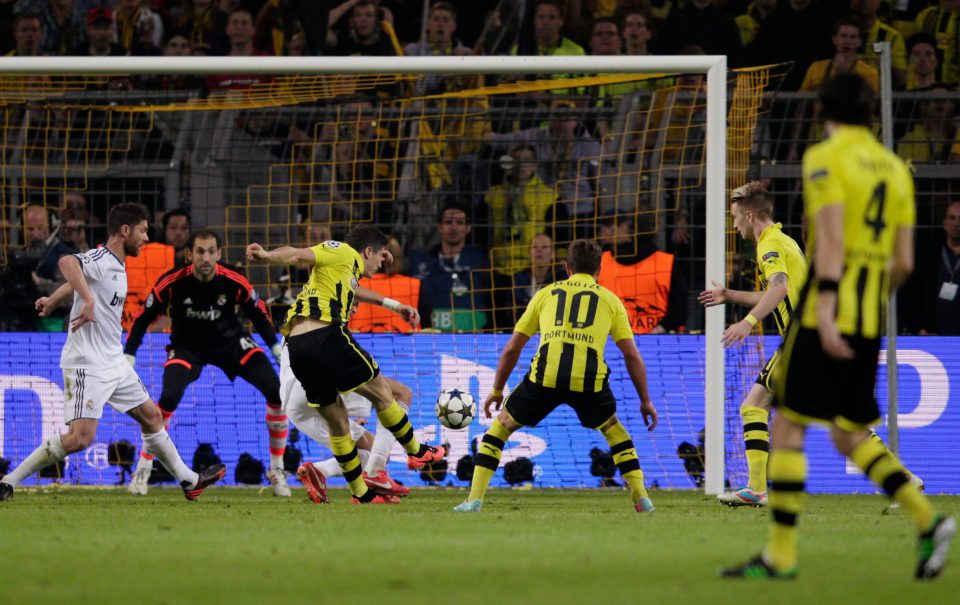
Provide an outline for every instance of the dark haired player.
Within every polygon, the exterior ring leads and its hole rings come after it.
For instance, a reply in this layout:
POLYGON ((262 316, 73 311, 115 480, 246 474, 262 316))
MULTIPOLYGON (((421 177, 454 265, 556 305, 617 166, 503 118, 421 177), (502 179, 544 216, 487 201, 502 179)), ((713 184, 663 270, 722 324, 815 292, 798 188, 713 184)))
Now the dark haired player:
MULTIPOLYGON (((162 392, 158 401, 164 424, 168 425, 189 384, 198 379, 205 365, 210 364, 219 367, 232 380, 239 376, 252 385, 265 397, 267 407, 266 420, 270 442, 270 463, 267 475, 276 496, 289 497, 290 493, 283 469, 283 458, 288 430, 287 418, 281 407, 278 376, 266 354, 249 336, 239 312, 249 319, 275 356, 279 356, 279 344, 264 303, 248 280, 241 274, 220 263, 222 250, 219 236, 208 229, 192 233, 187 243, 190 264, 167 272, 159 277, 131 328, 124 352, 132 365, 148 326, 162 313, 169 311, 172 327, 168 358, 164 365, 162 392)), ((142 449, 141 456, 128 488, 132 495, 146 495, 153 457, 142 449)))
POLYGON ((574 409, 583 427, 600 430, 610 447, 613 459, 629 487, 635 511, 650 514, 655 508, 644 486, 643 475, 632 439, 616 415, 616 401, 609 385, 609 370, 604 359, 604 349, 609 335, 623 355, 628 372, 640 401, 640 411, 649 431, 657 425, 657 411, 649 399, 645 367, 634 341, 624 305, 614 293, 597 283, 602 251, 595 240, 580 239, 570 243, 565 264, 570 277, 539 290, 525 309, 499 359, 492 389, 484 404, 485 415, 489 418, 492 404, 500 413, 482 438, 475 461, 470 493, 467 500, 453 509, 458 512, 476 512, 480 510, 487 487, 500 462, 502 451, 512 433, 524 426, 535 426, 564 402, 574 409), (538 351, 524 380, 511 393, 502 410, 504 387, 526 343, 537 332, 542 333, 538 351))
POLYGON ((283 329, 292 372, 305 391, 307 402, 328 423, 330 448, 339 463, 356 503, 385 504, 391 502, 368 487, 362 476, 361 462, 349 428, 349 419, 340 395, 355 391, 372 402, 382 425, 390 431, 408 454, 408 467, 412 470, 442 459, 446 452, 443 447, 433 447, 419 443, 405 410, 395 399, 375 360, 356 341, 346 327, 349 313, 355 299, 383 306, 399 313, 414 324, 420 321, 416 309, 357 286, 361 277, 374 275, 384 262, 392 262, 392 256, 386 248, 388 238, 377 229, 368 225, 359 225, 351 230, 343 241, 328 241, 309 248, 281 247, 268 252, 255 242, 247 246, 247 258, 283 265, 298 264, 311 266, 310 277, 289 311, 283 329))
POLYGON ((160 460, 163 465, 179 482, 188 500, 196 500, 205 488, 223 478, 225 466, 217 463, 196 473, 185 465, 164 427, 161 416, 135 371, 123 358, 121 343, 121 314, 127 290, 125 260, 127 256, 136 256, 147 241, 148 212, 141 204, 122 203, 112 208, 107 218, 108 240, 105 246, 59 259, 59 268, 67 281, 50 296, 38 299, 35 305, 41 316, 46 316, 69 296, 73 295, 69 334, 61 354, 61 366, 64 376, 64 419, 69 431, 47 439, 10 473, 0 479, 0 501, 10 499, 17 485, 32 474, 91 446, 106 402, 119 412, 126 413, 140 424, 145 449, 160 460))

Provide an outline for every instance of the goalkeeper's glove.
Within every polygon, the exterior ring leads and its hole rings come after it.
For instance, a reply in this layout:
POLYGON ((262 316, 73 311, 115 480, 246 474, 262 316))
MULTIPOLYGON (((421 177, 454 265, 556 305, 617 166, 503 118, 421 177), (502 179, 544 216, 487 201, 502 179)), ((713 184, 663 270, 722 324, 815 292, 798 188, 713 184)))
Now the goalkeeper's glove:
POLYGON ((136 358, 134 355, 128 354, 124 354, 125 359, 127 360, 132 367, 135 367, 136 363, 136 358))
POLYGON ((282 348, 282 344, 278 341, 270 348, 271 352, 275 358, 279 361, 280 359, 282 348))

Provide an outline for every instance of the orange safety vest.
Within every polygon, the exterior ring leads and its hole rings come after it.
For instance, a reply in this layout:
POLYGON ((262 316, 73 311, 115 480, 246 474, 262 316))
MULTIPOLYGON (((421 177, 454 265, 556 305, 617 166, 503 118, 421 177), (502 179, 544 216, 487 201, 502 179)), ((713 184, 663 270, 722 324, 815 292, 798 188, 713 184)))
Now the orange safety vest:
POLYGON ((666 314, 669 296, 674 255, 668 253, 657 251, 634 265, 624 265, 617 262, 611 252, 605 251, 602 256, 598 283, 614 292, 625 305, 629 321, 635 334, 647 334, 660 323, 666 314))
MULTIPOLYGON (((354 332, 393 332, 408 333, 414 330, 399 314, 375 305, 361 304, 349 323, 348 328, 354 332)), ((414 308, 418 307, 420 284, 420 280, 415 278, 402 275, 389 276, 383 273, 379 273, 370 278, 362 278, 359 282, 360 286, 379 292, 385 297, 391 298, 414 308)))
POLYGON ((129 331, 134 319, 138 316, 149 293, 159 277, 174 267, 175 250, 173 246, 152 242, 146 244, 142 247, 138 256, 126 256, 126 271, 128 283, 128 291, 122 314, 122 326, 124 331, 129 331))

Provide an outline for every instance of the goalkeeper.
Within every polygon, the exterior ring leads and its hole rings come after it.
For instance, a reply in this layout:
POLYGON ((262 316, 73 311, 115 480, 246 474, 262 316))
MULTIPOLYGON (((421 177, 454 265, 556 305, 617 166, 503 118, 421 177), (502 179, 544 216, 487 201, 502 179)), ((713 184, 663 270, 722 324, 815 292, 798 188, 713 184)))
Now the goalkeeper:
MULTIPOLYGON (((172 323, 171 343, 167 346, 168 358, 164 365, 162 392, 157 402, 167 426, 188 385, 198 379, 205 365, 216 365, 232 380, 239 376, 252 385, 265 397, 267 404, 266 422, 269 434, 270 466, 267 474, 275 496, 290 497, 290 492, 283 469, 283 459, 288 431, 288 420, 281 407, 279 378, 266 354, 250 337, 237 311, 242 310, 277 357, 280 346, 265 305, 249 281, 241 274, 220 263, 222 250, 220 237, 209 229, 192 233, 187 245, 190 264, 170 271, 160 276, 147 297, 142 310, 133 323, 124 351, 131 365, 149 325, 168 308, 172 323)), ((142 449, 137 468, 128 487, 131 494, 146 495, 153 459, 142 449)))
MULTIPOLYGON (((797 243, 782 231, 782 224, 772 221, 773 200, 762 184, 755 181, 734 190, 731 201, 731 210, 734 227, 743 239, 756 243, 756 259, 761 290, 756 292, 729 290, 714 282, 715 289, 701 292, 698 299, 704 306, 709 307, 730 302, 751 308, 744 319, 728 327, 723 336, 723 343, 726 348, 741 344, 757 324, 772 313, 779 333, 783 336, 793 310, 798 304, 801 284, 806 281, 807 267, 803 253, 797 243)), ((730 506, 767 506, 767 465, 770 448, 768 421, 773 399, 772 372, 778 361, 778 350, 769 358, 740 408, 749 476, 748 485, 736 491, 718 495, 717 500, 730 506)))

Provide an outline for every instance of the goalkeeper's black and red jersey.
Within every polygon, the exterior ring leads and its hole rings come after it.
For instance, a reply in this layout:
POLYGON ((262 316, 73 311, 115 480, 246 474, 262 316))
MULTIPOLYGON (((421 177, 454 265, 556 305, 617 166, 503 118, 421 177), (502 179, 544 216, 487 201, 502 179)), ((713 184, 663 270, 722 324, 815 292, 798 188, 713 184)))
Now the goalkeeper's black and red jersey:
POLYGON ((160 276, 148 295, 142 309, 132 325, 124 352, 134 356, 149 325, 161 314, 168 310, 172 324, 171 343, 175 349, 183 349, 197 353, 215 350, 236 342, 237 338, 245 335, 245 327, 238 314, 240 310, 252 323, 269 347, 277 342, 276 333, 271 323, 266 306, 250 282, 240 273, 218 262, 215 275, 209 282, 202 282, 193 275, 193 264, 171 270, 160 276))

